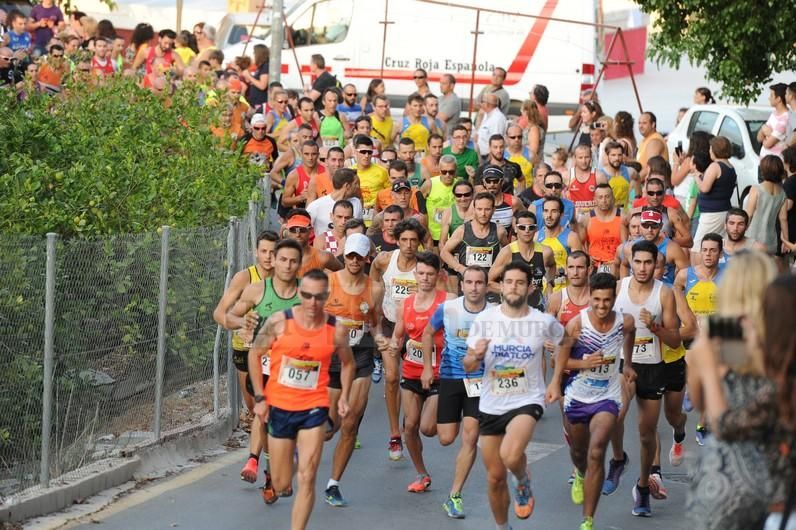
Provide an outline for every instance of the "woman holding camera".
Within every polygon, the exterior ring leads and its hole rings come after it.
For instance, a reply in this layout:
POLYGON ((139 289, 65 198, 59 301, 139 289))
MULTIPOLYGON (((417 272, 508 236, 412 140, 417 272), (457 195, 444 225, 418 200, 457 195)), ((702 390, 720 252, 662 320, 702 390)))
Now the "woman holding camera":
MULTIPOLYGON (((773 382, 764 376, 763 348, 757 338, 765 336, 762 309, 763 293, 776 274, 776 268, 771 258, 760 252, 740 252, 728 263, 716 293, 718 319, 712 319, 707 325, 709 335, 702 333, 687 356, 689 395, 696 408, 705 411, 715 436, 709 437, 691 473, 687 509, 688 516, 695 529, 747 529, 762 528, 773 493, 768 467, 764 465, 765 444, 757 440, 732 441, 724 439, 722 429, 725 411, 741 409, 759 393, 773 388, 773 382), (742 319, 745 341, 736 340, 739 335, 738 324, 742 319)), ((740 415, 733 420, 738 428, 756 420, 748 415, 740 415)))

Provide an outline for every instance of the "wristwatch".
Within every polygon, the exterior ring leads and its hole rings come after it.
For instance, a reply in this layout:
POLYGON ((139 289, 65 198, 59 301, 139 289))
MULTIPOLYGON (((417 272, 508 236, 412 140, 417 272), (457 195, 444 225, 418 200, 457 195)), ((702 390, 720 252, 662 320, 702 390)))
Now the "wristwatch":
POLYGON ((254 402, 257 403, 263 402, 265 399, 263 395, 259 394, 254 396, 254 402))

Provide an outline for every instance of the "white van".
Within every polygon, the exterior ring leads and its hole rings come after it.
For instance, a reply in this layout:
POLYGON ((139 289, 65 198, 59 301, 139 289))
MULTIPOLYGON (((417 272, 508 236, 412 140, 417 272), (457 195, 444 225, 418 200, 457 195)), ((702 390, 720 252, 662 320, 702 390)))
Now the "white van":
MULTIPOLYGON (((353 83, 360 94, 365 92, 371 79, 383 78, 393 106, 402 105, 404 98, 415 90, 413 75, 416 68, 428 70, 432 91, 439 94, 438 83, 442 74, 450 73, 456 77, 456 93, 466 102, 470 96, 476 11, 453 6, 433 4, 417 0, 394 0, 388 3, 386 39, 384 43, 385 0, 300 0, 287 6, 286 15, 299 64, 304 76, 300 79, 293 53, 286 45, 282 55, 282 82, 286 87, 300 88, 310 82, 309 65, 312 54, 323 54, 328 69, 343 83, 353 83)), ((560 114, 577 104, 581 91, 593 80, 583 72, 593 72, 596 35, 594 27, 481 11, 474 83, 474 97, 491 81, 491 72, 497 65, 507 70, 506 86, 518 114, 518 104, 528 98, 533 85, 538 83, 547 86, 550 93, 549 114, 560 114)), ((457 0, 458 4, 518 13, 594 22, 593 3, 582 0, 457 0)), ((242 53, 243 43, 224 49, 226 62, 242 53)))

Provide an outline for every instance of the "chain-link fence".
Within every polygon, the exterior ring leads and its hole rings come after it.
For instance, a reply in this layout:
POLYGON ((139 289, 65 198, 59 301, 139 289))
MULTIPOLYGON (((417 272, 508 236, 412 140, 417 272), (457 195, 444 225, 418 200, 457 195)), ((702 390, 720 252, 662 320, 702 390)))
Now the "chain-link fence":
POLYGON ((79 478, 92 472, 87 466, 104 459, 123 456, 132 449, 160 441, 165 435, 199 423, 208 424, 237 413, 239 397, 235 376, 227 387, 229 336, 212 319, 213 310, 233 272, 251 263, 253 238, 261 228, 275 227, 268 217, 268 201, 250 203, 249 212, 242 220, 232 219, 229 226, 177 230, 166 227, 156 233, 111 236, 94 240, 60 240, 53 233, 45 237, 0 237, 0 401, 0 508, 21 492, 31 493, 63 478, 79 478))

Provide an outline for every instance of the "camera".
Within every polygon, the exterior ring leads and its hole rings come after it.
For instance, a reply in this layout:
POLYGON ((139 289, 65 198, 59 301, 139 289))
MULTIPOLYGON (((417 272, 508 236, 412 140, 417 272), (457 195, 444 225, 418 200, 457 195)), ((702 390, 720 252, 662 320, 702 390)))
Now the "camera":
POLYGON ((708 317, 708 334, 711 339, 720 339, 721 343, 719 353, 721 361, 733 369, 747 364, 749 358, 745 341, 744 336, 743 328, 741 324, 741 317, 731 317, 716 315, 712 315, 708 317))

